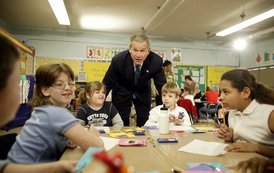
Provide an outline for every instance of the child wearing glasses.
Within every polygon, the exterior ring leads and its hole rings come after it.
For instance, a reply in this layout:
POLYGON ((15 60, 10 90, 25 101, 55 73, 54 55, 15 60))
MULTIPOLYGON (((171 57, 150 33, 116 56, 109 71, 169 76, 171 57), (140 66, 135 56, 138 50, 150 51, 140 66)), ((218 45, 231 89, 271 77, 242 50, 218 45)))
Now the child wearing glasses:
MULTIPOLYGON (((176 83, 174 82, 167 82, 162 88, 161 93, 162 91, 162 101, 166 108, 168 108, 169 119, 170 125, 191 125, 190 119, 188 114, 184 108, 177 105, 177 102, 179 98, 181 92, 176 83)), ((149 118, 145 124, 145 126, 158 126, 159 124, 160 108, 164 106, 163 105, 159 105, 150 110, 149 117, 149 118)))
MULTIPOLYGON (((19 106, 20 98, 20 91, 18 86, 20 75, 20 62, 19 53, 16 47, 8 40, 0 35, 0 72, 1 70, 0 80, 0 127, 7 123, 13 119, 19 106)), ((6 160, 0 160, 0 173, 14 173, 18 172, 23 173, 38 173, 36 172, 43 173, 69 173, 75 172, 75 167, 76 161, 57 161, 48 163, 34 164, 20 164, 10 163, 6 160)), ((1 152, 4 148, 0 148, 1 152)))
POLYGON ((229 113, 228 118, 229 129, 227 126, 221 126, 218 136, 226 142, 232 143, 227 148, 228 151, 237 152, 255 152, 270 157, 274 157, 274 91, 257 82, 254 76, 249 71, 241 69, 236 69, 224 73, 221 79, 220 86, 221 94, 220 98, 223 104, 224 108, 228 109, 229 113))
POLYGON ((84 98, 82 98, 81 102, 83 103, 78 110, 76 116, 79 120, 82 125, 104 126, 123 127, 123 122, 120 116, 118 111, 115 107, 111 102, 107 102, 105 101, 106 95, 106 89, 104 84, 98 81, 94 81, 86 84, 85 89, 83 94, 84 98))
POLYGON ((79 124, 77 120, 66 108, 67 104, 69 104, 72 98, 74 90, 74 82, 73 84, 74 75, 72 70, 67 64, 47 64, 39 67, 36 72, 36 86, 33 100, 32 101, 33 111, 30 119, 25 124, 17 138, 11 150, 8 155, 8 159, 10 162, 21 163, 27 163, 46 162, 59 160, 65 149, 68 143, 68 140, 79 146, 84 150, 91 146, 98 147, 103 147, 103 141, 99 138, 99 134, 97 130, 93 128, 89 132, 79 124))

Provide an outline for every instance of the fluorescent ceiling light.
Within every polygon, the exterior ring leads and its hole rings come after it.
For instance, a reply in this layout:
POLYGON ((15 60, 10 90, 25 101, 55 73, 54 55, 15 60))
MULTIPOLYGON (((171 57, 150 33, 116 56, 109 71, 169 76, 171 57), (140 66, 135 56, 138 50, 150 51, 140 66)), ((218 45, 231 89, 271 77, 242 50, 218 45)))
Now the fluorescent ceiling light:
POLYGON ((49 3, 57 19, 59 24, 62 25, 70 25, 70 21, 65 7, 64 2, 63 0, 48 0, 49 3))
POLYGON ((247 44, 245 40, 241 39, 237 39, 239 40, 235 40, 233 44, 233 47, 237 50, 242 50, 246 48, 246 44, 247 44))
POLYGON ((126 26, 130 25, 130 23, 131 21, 120 17, 116 17, 112 15, 88 15, 86 16, 82 16, 80 20, 80 24, 82 28, 87 29, 103 31, 115 31, 119 29, 123 29, 126 26))
POLYGON ((226 29, 217 33, 216 32, 216 36, 225 36, 240 30, 257 23, 267 19, 274 16, 274 8, 270 10, 254 17, 240 23, 226 29))

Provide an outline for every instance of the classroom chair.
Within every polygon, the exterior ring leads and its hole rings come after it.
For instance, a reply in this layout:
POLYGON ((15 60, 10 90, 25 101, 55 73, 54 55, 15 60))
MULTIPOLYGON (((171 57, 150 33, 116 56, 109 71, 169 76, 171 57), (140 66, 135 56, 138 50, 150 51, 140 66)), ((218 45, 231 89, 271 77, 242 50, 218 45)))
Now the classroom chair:
POLYGON ((198 118, 198 114, 197 111, 196 106, 192 104, 191 100, 182 98, 181 98, 177 101, 177 105, 184 108, 188 113, 190 117, 190 120, 192 124, 195 123, 198 118))
POLYGON ((217 104, 210 103, 206 105, 206 109, 207 109, 206 113, 206 117, 207 121, 209 119, 218 119, 218 111, 221 107, 221 105, 217 104))

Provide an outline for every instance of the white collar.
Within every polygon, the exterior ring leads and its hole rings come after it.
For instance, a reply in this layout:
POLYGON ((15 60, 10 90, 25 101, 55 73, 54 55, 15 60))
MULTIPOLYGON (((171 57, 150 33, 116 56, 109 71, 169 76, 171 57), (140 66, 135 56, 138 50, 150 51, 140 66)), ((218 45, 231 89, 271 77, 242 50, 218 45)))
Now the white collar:
POLYGON ((234 112, 234 115, 239 116, 243 115, 247 116, 253 113, 255 109, 259 104, 254 98, 251 103, 242 111, 244 112, 241 112, 235 109, 231 110, 231 112, 234 112))

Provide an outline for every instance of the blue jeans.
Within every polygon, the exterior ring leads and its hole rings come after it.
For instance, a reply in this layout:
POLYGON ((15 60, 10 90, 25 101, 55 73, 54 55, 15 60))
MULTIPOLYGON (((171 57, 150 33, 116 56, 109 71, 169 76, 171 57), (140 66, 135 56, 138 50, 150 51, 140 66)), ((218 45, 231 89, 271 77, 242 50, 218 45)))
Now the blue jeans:
POLYGON ((202 119, 207 119, 207 114, 211 115, 211 119, 212 118, 212 114, 215 114, 216 112, 216 108, 209 108, 208 110, 207 106, 204 106, 200 108, 199 111, 199 118, 202 119))

